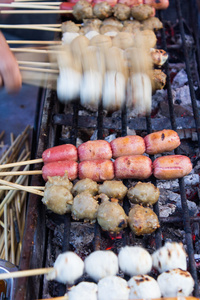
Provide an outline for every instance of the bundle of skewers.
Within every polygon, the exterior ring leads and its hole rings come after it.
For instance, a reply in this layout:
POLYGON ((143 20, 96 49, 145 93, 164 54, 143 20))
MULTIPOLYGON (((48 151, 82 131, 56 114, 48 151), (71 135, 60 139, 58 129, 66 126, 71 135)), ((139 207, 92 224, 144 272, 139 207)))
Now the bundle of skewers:
MULTIPOLYGON (((0 243, 0 258, 9 261, 14 264, 18 265, 21 251, 23 234, 25 222, 26 204, 27 193, 21 189, 17 189, 10 187, 8 191, 8 186, 1 185, 0 188, 1 207, 0 210, 0 230, 1 234, 0 243)), ((26 161, 30 156, 30 128, 28 127, 20 134, 15 139, 12 133, 11 136, 11 142, 10 146, 6 145, 1 141, 1 152, 0 163, 2 164, 22 161, 26 161)), ((5 180, 14 184, 16 183, 23 186, 28 186, 29 182, 29 177, 25 175, 22 175, 16 178, 17 177, 12 174, 5 177, 5 180)), ((13 171, 16 171, 20 169, 20 165, 13 168, 13 171)), ((28 164, 25 168, 26 171, 30 169, 28 164)), ((1 134, 0 140, 3 139, 3 131, 1 134)))

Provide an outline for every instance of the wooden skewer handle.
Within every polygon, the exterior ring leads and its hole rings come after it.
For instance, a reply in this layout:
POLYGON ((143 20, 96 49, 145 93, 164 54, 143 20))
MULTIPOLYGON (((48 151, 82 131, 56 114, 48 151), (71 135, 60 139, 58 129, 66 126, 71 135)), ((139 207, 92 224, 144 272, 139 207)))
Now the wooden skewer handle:
POLYGON ((7 164, 0 165, 0 169, 8 168, 17 166, 21 166, 31 164, 39 163, 43 162, 43 159, 41 158, 37 159, 31 160, 16 162, 7 164))
POLYGON ((0 276, 0 280, 8 279, 13 278, 28 277, 32 276, 48 274, 50 272, 54 270, 54 268, 43 268, 39 269, 34 269, 18 271, 14 272, 6 273, 1 273, 0 276))
POLYGON ((0 176, 15 175, 13 176, 17 175, 15 176, 22 175, 37 175, 42 174, 42 170, 34 170, 32 171, 16 171, 4 172, 0 172, 0 176))
MULTIPOLYGON (((17 187, 13 187, 5 185, 0 185, 0 190, 18 190, 18 188, 17 187)), ((43 186, 31 186, 30 188, 32 189, 43 190, 46 188, 43 186)))
POLYGON ((32 187, 26 186, 25 186, 11 182, 9 182, 5 180, 0 179, 0 183, 4 185, 5 185, 16 188, 19 190, 23 190, 37 195, 44 196, 44 192, 34 189, 30 188, 32 187))
POLYGON ((45 14, 43 15, 48 14, 55 14, 59 13, 60 14, 69 14, 73 12, 73 10, 0 10, 0 14, 45 14))

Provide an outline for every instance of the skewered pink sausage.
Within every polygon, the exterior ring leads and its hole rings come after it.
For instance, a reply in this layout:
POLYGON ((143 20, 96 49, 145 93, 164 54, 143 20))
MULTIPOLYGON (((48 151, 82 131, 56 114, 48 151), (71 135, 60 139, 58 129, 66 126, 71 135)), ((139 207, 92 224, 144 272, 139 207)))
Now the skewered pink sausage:
POLYGON ((82 144, 78 147, 78 153, 79 161, 89 160, 100 159, 111 159, 112 157, 112 152, 111 148, 110 143, 104 140, 96 140, 92 141, 88 141, 82 144))
POLYGON ((153 174, 156 178, 164 180, 170 180, 180 178, 190 173, 192 169, 192 164, 190 160, 187 156, 179 155, 170 155, 168 156, 162 156, 157 158, 153 163, 153 174))
POLYGON ((156 154, 165 152, 169 152, 173 150, 179 146, 180 144, 180 139, 177 133, 173 130, 167 130, 163 129, 165 130, 155 132, 147 135, 147 136, 144 137, 144 141, 146 146, 146 153, 151 154, 156 154))
POLYGON ((112 157, 115 158, 122 156, 129 155, 140 155, 144 153, 145 151, 145 145, 144 140, 142 137, 135 135, 131 136, 121 137, 119 137, 111 141, 110 144, 112 151, 112 157))
POLYGON ((146 4, 147 4, 155 8, 156 9, 167 9, 169 5, 169 0, 144 0, 143 3, 146 4))
POLYGON ((56 161, 60 161, 67 160, 77 161, 78 159, 78 154, 77 149, 74 145, 70 144, 63 144, 65 145, 56 146, 45 150, 42 155, 42 160, 43 158, 44 163, 48 163, 56 161))
POLYGON ((101 159, 102 160, 97 160, 83 161, 79 163, 78 168, 78 173, 79 179, 81 179, 88 178, 98 182, 106 180, 112 180, 114 177, 114 170, 113 163, 111 160, 101 159))
POLYGON ((152 162, 150 158, 146 156, 142 155, 133 155, 131 156, 123 156, 119 157, 115 160, 114 165, 115 177, 118 179, 129 179, 129 178, 141 180, 146 179, 150 177, 152 173, 152 162))
POLYGON ((66 174, 66 170, 67 172, 69 180, 75 180, 78 176, 78 163, 74 161, 71 161, 67 160, 65 161, 51 162, 44 165, 42 169, 42 175, 44 180, 47 181, 48 178, 46 177, 51 176, 49 177, 58 176, 63 176, 66 174))

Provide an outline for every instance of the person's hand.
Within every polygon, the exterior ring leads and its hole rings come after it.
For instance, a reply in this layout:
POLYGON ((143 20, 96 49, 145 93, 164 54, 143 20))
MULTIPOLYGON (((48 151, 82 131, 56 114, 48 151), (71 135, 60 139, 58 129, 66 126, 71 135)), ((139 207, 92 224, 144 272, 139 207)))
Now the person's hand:
POLYGON ((22 82, 21 74, 20 73, 18 64, 6 41, 2 33, 0 31, 0 87, 5 86, 5 87, 8 92, 13 92, 17 91, 21 88, 22 82))

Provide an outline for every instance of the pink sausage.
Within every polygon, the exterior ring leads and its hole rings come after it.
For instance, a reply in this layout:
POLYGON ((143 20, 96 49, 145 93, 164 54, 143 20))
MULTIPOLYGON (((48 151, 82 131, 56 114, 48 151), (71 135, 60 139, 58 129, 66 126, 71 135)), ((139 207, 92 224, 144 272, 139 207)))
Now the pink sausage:
POLYGON ((51 176, 49 177, 58 176, 64 176, 67 170, 69 180, 75 180, 78 176, 78 163, 74 161, 69 161, 67 160, 65 161, 51 162, 44 165, 42 169, 42 175, 44 180, 47 181, 48 178, 46 177, 51 176))
POLYGON ((147 4, 153 7, 154 7, 154 8, 159 10, 160 9, 167 9, 169 5, 169 0, 144 0, 144 4, 147 4))
MULTIPOLYGON (((112 6, 113 7, 116 3, 117 5, 117 0, 107 0, 106 2, 112 6)), ((105 0, 93 0, 92 3, 97 4, 98 3, 105 2, 105 0)))
POLYGON ((110 145, 112 150, 112 154, 113 158, 116 158, 121 156, 132 155, 140 155, 144 153, 145 151, 145 145, 144 140, 142 137, 135 135, 131 136, 121 137, 115 139, 110 142, 110 145))
POLYGON ((143 4, 143 0, 119 0, 116 2, 123 4, 124 4, 130 7, 133 6, 140 5, 138 4, 143 4))
POLYGON ((146 146, 146 153, 149 154, 156 154, 165 152, 169 152, 173 150, 179 146, 181 142, 180 143, 180 139, 176 131, 172 130, 165 130, 164 128, 164 130, 152 133, 143 138, 146 146))
POLYGON ((104 160, 97 160, 83 161, 79 163, 78 169, 78 173, 79 179, 89 178, 97 182, 100 182, 106 180, 112 180, 114 177, 114 171, 113 162, 110 160, 102 159, 104 160))
POLYGON ((97 140, 93 141, 88 141, 82 144, 78 147, 78 153, 79 161, 89 160, 100 159, 111 159, 112 157, 112 152, 110 144, 107 141, 103 140, 97 140))
POLYGON ((70 144, 63 144, 65 145, 56 146, 45 150, 42 155, 42 160, 43 158, 44 163, 48 163, 56 161, 60 161, 67 160, 77 161, 78 159, 78 154, 77 149, 74 145, 70 144))
POLYGON ((167 156, 163 156, 156 159, 153 163, 153 174, 156 178, 164 180, 170 180, 174 179, 181 178, 190 173, 192 169, 192 164, 190 160, 187 156, 179 155, 171 155, 167 156))
POLYGON ((152 173, 152 162, 150 158, 146 156, 142 155, 134 155, 132 156, 122 156, 117 158, 114 163, 115 177, 118 179, 136 179, 141 180, 146 179, 150 177, 152 173))

